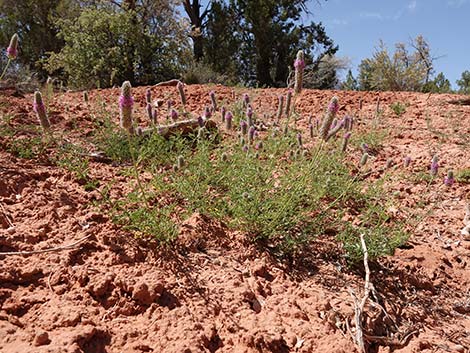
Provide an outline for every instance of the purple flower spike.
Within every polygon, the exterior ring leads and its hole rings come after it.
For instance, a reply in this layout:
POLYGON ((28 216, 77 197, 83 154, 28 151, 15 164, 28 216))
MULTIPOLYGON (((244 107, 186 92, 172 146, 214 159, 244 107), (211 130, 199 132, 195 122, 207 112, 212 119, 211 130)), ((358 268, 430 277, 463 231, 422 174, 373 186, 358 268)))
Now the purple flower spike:
POLYGON ((149 103, 147 103, 146 108, 147 114, 150 121, 154 120, 153 119, 153 108, 151 104, 149 103))
POLYGON ((222 122, 226 122, 225 121, 226 108, 225 107, 221 107, 221 112, 222 122))
POLYGON ((294 67, 297 69, 304 69, 305 67, 305 61, 303 60, 296 59, 294 63, 294 67))
POLYGON ((300 93, 302 89, 303 77, 303 71, 305 67, 304 54, 302 50, 299 50, 297 54, 296 59, 294 63, 295 71, 295 78, 294 87, 295 93, 299 94, 300 93))
POLYGON ((344 134, 344 139, 349 139, 350 138, 352 133, 350 132, 348 132, 344 134))
POLYGON ((231 130, 232 128, 232 124, 233 116, 231 112, 229 111, 228 111, 225 116, 225 121, 227 130, 231 130))
POLYGON ((10 43, 7 49, 7 55, 8 59, 13 60, 17 58, 18 50, 18 36, 19 35, 15 34, 11 37, 10 43))
POLYGON ((250 102, 250 98, 248 94, 246 93, 244 93, 243 96, 243 103, 246 108, 248 106, 250 102))
POLYGON ((133 97, 129 96, 125 96, 121 95, 119 98, 119 104, 120 108, 132 108, 134 104, 134 100, 133 97))
POLYGON ((250 143, 253 142, 255 135, 256 130, 254 126, 251 126, 249 129, 248 134, 248 138, 250 143))
POLYGON ((444 184, 447 186, 451 186, 455 183, 454 174, 452 170, 449 170, 447 174, 447 175, 444 180, 444 184))
POLYGON ((243 120, 240 122, 240 126, 242 135, 246 135, 248 130, 248 125, 246 121, 244 120, 243 120))
POLYGON ((407 168, 411 163, 411 157, 407 156, 406 156, 404 160, 404 167, 407 168))
POLYGON ((432 160, 430 169, 430 173, 432 176, 436 176, 438 173, 439 165, 438 161, 438 157, 436 156, 434 156, 432 160))
POLYGON ((172 107, 170 114, 171 119, 176 122, 178 118, 178 112, 174 109, 172 107))
POLYGON ((245 145, 242 147, 242 151, 246 153, 247 151, 248 153, 248 147, 249 146, 245 145))
POLYGON ((153 124, 157 124, 158 122, 158 114, 157 109, 154 109, 152 113, 152 122, 153 124))
POLYGON ((209 107, 206 106, 205 108, 204 115, 205 119, 210 119, 212 115, 212 113, 209 107))
POLYGON ((328 106, 328 111, 334 114, 338 113, 339 107, 338 101, 336 97, 334 97, 334 100, 333 98, 328 106))
POLYGON ((303 134, 299 133, 297 135, 297 142, 299 147, 301 148, 303 146, 302 141, 302 135, 303 134))
POLYGON ((200 116, 197 118, 198 122, 198 123, 200 127, 204 127, 204 121, 203 117, 200 116))
POLYGON ((131 85, 129 81, 125 81, 122 85, 121 90, 121 94, 119 98, 120 118, 120 124, 121 128, 125 129, 129 134, 134 134, 134 125, 132 117, 132 109, 134 104, 134 100, 131 94, 131 85))
POLYGON ((216 92, 212 91, 209 93, 212 106, 213 111, 216 111, 217 109, 217 103, 215 93, 216 92))

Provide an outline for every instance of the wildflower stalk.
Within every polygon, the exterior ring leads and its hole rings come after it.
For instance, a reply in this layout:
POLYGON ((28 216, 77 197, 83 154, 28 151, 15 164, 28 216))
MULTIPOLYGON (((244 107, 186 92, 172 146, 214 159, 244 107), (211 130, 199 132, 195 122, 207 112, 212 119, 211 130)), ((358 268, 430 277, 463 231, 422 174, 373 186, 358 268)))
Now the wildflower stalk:
POLYGON ((346 151, 349 140, 351 136, 351 131, 350 133, 349 131, 344 134, 341 147, 341 152, 344 153, 346 151))
POLYGON ((278 101, 278 109, 276 119, 276 121, 279 125, 280 120, 282 116, 283 109, 284 103, 284 96, 280 95, 279 94, 278 101))
POLYGON ((7 48, 7 56, 8 60, 6 65, 1 75, 0 76, 0 80, 2 80, 11 62, 17 58, 18 50, 18 35, 15 33, 11 38, 9 46, 7 48))
POLYGON ((294 64, 295 72, 295 76, 294 91, 296 94, 300 94, 302 89, 303 77, 303 73, 305 66, 304 56, 304 52, 301 50, 299 50, 295 61, 294 64))
POLYGON ((183 83, 180 81, 178 81, 177 85, 177 89, 179 93, 182 104, 184 108, 185 109, 187 101, 186 102, 186 98, 183 83))
POLYGON ((50 122, 47 115, 46 108, 43 101, 41 92, 40 91, 36 91, 34 95, 34 99, 33 108, 36 113, 37 114, 40 125, 43 130, 44 131, 48 131, 50 128, 50 122))
POLYGON ((217 103, 215 93, 216 92, 212 91, 210 92, 210 96, 212 107, 212 108, 214 112, 217 111, 217 103))
POLYGON ((337 97, 333 97, 330 102, 328 106, 327 111, 323 120, 322 125, 320 131, 320 135, 324 141, 327 141, 330 130, 331 125, 337 113, 339 108, 338 101, 337 97))
POLYGON ((121 90, 121 94, 119 98, 120 118, 120 124, 121 128, 125 129, 129 134, 134 134, 134 129, 132 117, 132 113, 134 102, 131 93, 131 85, 129 81, 125 81, 122 85, 121 90))

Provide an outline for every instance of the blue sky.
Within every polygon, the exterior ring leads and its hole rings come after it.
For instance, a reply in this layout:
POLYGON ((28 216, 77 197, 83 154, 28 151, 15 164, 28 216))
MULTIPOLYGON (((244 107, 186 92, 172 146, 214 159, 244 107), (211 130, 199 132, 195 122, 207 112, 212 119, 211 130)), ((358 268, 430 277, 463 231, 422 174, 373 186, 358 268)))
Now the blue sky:
POLYGON ((381 38, 391 53, 394 49, 394 44, 398 42, 407 42, 421 34, 430 45, 432 56, 441 58, 435 60, 435 68, 436 74, 442 71, 451 82, 452 86, 456 88, 456 80, 460 78, 462 72, 470 69, 470 0, 330 0, 326 2, 322 1, 320 5, 315 1, 310 1, 310 9, 313 14, 307 19, 323 23, 327 33, 339 46, 338 57, 348 57, 351 61, 351 67, 355 74, 358 65, 363 58, 371 57, 381 38))

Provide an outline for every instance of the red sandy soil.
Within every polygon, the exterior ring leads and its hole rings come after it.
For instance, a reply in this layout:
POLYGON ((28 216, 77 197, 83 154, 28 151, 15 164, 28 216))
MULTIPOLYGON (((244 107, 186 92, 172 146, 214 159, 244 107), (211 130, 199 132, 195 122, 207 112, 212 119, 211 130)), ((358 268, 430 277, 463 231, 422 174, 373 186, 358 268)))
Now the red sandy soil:
MULTIPOLYGON (((353 323, 354 305, 349 290, 362 294, 364 283, 364 270, 348 268, 334 239, 326 235, 316 240, 309 255, 290 264, 281 263, 246 240, 243 234, 231 231, 225 225, 196 213, 182 224, 180 239, 175 247, 162 249, 152 242, 136 239, 112 223, 107 214, 99 211, 93 202, 100 199, 100 192, 85 190, 70 172, 42 160, 19 159, 6 151, 7 138, 0 137, 0 207, 0 252, 39 250, 69 244, 90 234, 88 239, 73 249, 25 256, 0 254, 0 352, 353 352, 357 351, 345 322, 353 323)), ((444 170, 470 168, 470 105, 454 104, 464 96, 409 93, 341 92, 305 90, 297 102, 297 109, 301 114, 299 125, 306 130, 308 115, 321 116, 332 94, 338 95, 342 114, 349 112, 357 117, 356 130, 371 127, 378 97, 384 114, 376 124, 387 134, 384 146, 372 159, 371 166, 377 169, 374 177, 381 177, 381 169, 391 157, 399 166, 407 154, 414 160, 408 171, 400 166, 389 172, 392 176, 386 187, 400 202, 389 211, 398 216, 425 214, 423 221, 411 229, 407 246, 371 264, 371 277, 379 302, 389 316, 385 317, 378 306, 366 305, 366 332, 375 336, 388 336, 388 340, 369 337, 369 352, 470 352, 470 241, 460 234, 470 184, 458 183, 446 188, 441 182, 444 170), (440 180, 428 186, 424 181, 414 181, 406 175, 427 173, 431 157, 436 152, 440 158, 440 180), (404 115, 398 118, 388 106, 397 101, 409 105, 404 115), (357 112, 360 99, 363 103, 362 112, 357 112)), ((81 92, 56 93, 49 109, 53 128, 74 142, 86 138, 94 125, 90 107, 83 103, 81 92)), ((276 110, 278 94, 287 92, 282 89, 248 90, 196 85, 186 87, 189 111, 200 112, 210 103, 208 92, 214 89, 219 101, 232 102, 246 92, 250 93, 256 113, 270 121, 276 110)), ((36 124, 31 94, 19 97, 12 91, 1 91, 0 110, 2 116, 10 115, 12 125, 20 130, 23 124, 36 124)), ((117 175, 120 167, 90 161, 90 174, 103 185, 117 177, 116 189, 125 192, 126 177, 117 175)), ((90 104, 98 108, 102 102, 109 102, 106 108, 118 122, 117 105, 118 89, 90 91, 90 104)), ((153 98, 178 100, 175 87, 152 87, 153 98)), ((134 89, 137 115, 145 121, 145 87, 134 89)), ((351 154, 351 160, 360 160, 359 150, 351 154)))

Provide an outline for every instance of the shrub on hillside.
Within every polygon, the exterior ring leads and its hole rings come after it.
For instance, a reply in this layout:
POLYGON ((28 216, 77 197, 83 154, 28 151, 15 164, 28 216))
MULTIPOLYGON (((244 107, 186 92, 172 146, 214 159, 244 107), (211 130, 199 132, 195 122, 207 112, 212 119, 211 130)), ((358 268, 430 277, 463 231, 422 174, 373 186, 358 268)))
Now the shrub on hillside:
POLYGON ((60 72, 67 80, 69 85, 75 87, 89 87, 95 85, 102 87, 108 87, 126 80, 139 84, 147 84, 162 80, 173 78, 180 69, 179 61, 174 59, 180 57, 187 47, 176 29, 173 33, 160 33, 158 28, 151 31, 150 27, 141 22, 137 14, 132 11, 120 11, 104 8, 87 8, 74 20, 63 20, 58 23, 60 30, 59 35, 65 40, 65 47, 58 53, 52 53, 47 62, 46 67, 51 72, 60 72))

